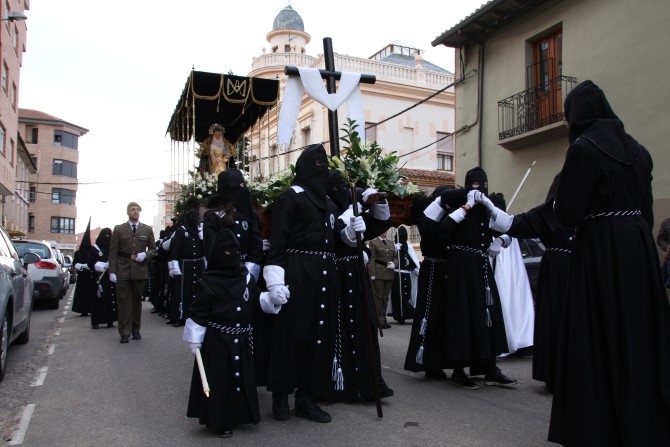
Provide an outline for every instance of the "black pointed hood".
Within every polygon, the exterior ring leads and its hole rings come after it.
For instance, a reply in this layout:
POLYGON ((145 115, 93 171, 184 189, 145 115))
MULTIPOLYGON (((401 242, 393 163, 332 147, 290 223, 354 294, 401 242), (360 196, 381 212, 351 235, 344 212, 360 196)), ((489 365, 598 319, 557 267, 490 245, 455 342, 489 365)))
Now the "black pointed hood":
POLYGON ((474 167, 467 172, 465 178, 465 189, 469 191, 473 189, 472 185, 476 182, 479 183, 479 187, 477 189, 485 194, 488 194, 488 179, 485 171, 480 167, 474 167))
POLYGON ((230 168, 218 174, 217 183, 217 193, 210 198, 207 205, 207 209, 217 209, 221 208, 227 203, 233 203, 238 212, 248 219, 254 218, 251 200, 250 192, 246 184, 243 174, 240 170, 234 168, 230 168))
POLYGON ((218 231, 214 237, 210 251, 207 254, 207 269, 202 275, 202 280, 217 298, 226 301, 239 299, 244 292, 247 284, 246 278, 248 273, 242 264, 240 253, 240 244, 234 233, 230 230, 226 228, 218 231))
POLYGON ((302 187, 313 202, 321 209, 325 209, 327 201, 328 181, 328 169, 327 154, 322 144, 315 144, 309 146, 301 153, 296 162, 293 184, 302 187))
POLYGON ((328 186, 328 195, 332 201, 333 201, 340 212, 344 212, 349 206, 351 202, 351 189, 339 171, 332 171, 329 173, 328 186))

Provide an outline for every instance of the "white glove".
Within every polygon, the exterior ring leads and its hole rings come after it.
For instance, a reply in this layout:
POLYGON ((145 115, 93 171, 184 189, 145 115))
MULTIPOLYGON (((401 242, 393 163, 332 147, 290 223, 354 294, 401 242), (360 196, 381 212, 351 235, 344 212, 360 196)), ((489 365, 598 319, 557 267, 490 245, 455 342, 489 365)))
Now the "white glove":
POLYGON ((495 258, 500 252, 503 246, 504 240, 499 237, 497 237, 490 245, 488 249, 488 254, 491 258, 495 258))
POLYGON ((360 216, 352 217, 350 219, 350 224, 345 228, 347 239, 352 242, 356 242, 357 238, 356 233, 360 233, 365 232, 366 226, 363 217, 359 215, 360 216))
POLYGON ((483 194, 478 190, 477 189, 473 189, 468 192, 466 205, 467 205, 471 208, 475 205, 476 201, 477 203, 479 198, 480 199, 483 194))
POLYGON ((75 269, 79 271, 86 270, 90 270, 90 269, 87 264, 76 263, 75 265, 75 269))
POLYGON ((495 221, 498 211, 500 211, 486 195, 482 194, 480 196, 475 199, 478 203, 480 203, 485 206, 489 213, 490 218, 494 220, 495 221))
POLYGON ((263 239, 262 241, 263 247, 263 251, 265 252, 270 250, 270 241, 267 239, 263 239))
POLYGON ((395 243, 395 248, 396 250, 400 250, 402 248, 402 244, 400 243, 395 243))
POLYGON ((372 280, 375 280, 376 277, 374 276, 370 276, 371 281, 372 280))
POLYGON ((394 262, 390 261, 392 262, 388 262, 387 267, 389 269, 395 269, 395 265, 394 262))
POLYGON ((362 252, 363 256, 364 264, 367 265, 369 261, 369 256, 368 258, 367 252, 364 251, 362 252))
POLYGON ((115 273, 110 273, 109 278, 112 283, 116 283, 117 282, 117 278, 115 273))
POLYGON ((106 262, 96 262, 94 266, 95 271, 100 273, 104 272, 107 267, 108 267, 108 263, 106 262))
POLYGON ((198 225, 198 236, 200 240, 203 240, 204 236, 203 229, 204 229, 204 225, 201 221, 198 225))
POLYGON ((145 252, 141 252, 137 254, 135 260, 139 263, 143 262, 146 258, 146 254, 145 252))
POLYGON ((362 199, 365 204, 370 195, 377 194, 378 192, 378 190, 374 188, 367 188, 362 194, 362 199))
POLYGON ((190 350, 193 354, 195 354, 197 349, 201 348, 202 344, 203 343, 197 343, 187 342, 188 345, 190 350))
POLYGON ((268 286, 269 298, 270 302, 274 305, 282 305, 287 303, 290 296, 290 292, 287 286, 275 284, 275 285, 268 286))
POLYGON ((270 302, 269 297, 269 292, 261 292, 259 299, 261 308, 264 313, 271 314, 278 314, 281 309, 282 305, 275 305, 270 302))
POLYGON ((177 276, 181 276, 183 274, 182 273, 179 266, 179 261, 174 260, 168 262, 168 272, 169 276, 173 278, 177 276))

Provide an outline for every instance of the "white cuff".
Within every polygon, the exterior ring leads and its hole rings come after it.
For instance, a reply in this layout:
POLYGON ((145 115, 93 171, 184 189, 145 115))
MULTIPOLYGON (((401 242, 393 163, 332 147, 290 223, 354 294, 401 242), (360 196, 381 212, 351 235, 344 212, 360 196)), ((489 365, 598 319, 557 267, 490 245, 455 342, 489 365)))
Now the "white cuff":
POLYGON ((513 222, 513 216, 511 216, 504 211, 498 209, 495 219, 490 218, 489 223, 489 228, 495 231, 503 233, 507 232, 511 226, 513 222))
POLYGON ((502 247, 505 248, 509 247, 511 245, 512 239, 509 235, 505 234, 498 236, 502 241, 503 244, 502 247))
POLYGON ((446 213, 446 211, 440 205, 433 201, 424 211, 424 215, 433 221, 440 222, 446 213))
POLYGON ((260 265, 257 264, 252 262, 245 262, 244 264, 250 274, 253 275, 254 279, 257 281, 259 277, 260 273, 260 265))
POLYGON ((338 219, 341 219, 345 224, 349 225, 350 220, 355 217, 353 211, 353 207, 349 206, 346 211, 339 216, 338 219))
POLYGON ((203 342, 206 330, 206 327, 201 326, 196 323, 190 318, 188 318, 185 323, 183 335, 183 341, 190 343, 201 343, 203 342))
POLYGON ((275 305, 270 302, 269 296, 269 292, 262 292, 260 295, 260 304, 262 309, 264 313, 271 314, 278 314, 281 309, 282 305, 275 305))
POLYGON ((350 225, 346 226, 341 232, 341 238, 343 242, 347 245, 353 247, 357 247, 356 233, 350 225))
POLYGON ((465 219, 466 215, 466 211, 462 208, 458 208, 448 216, 457 223, 461 222, 465 219))
POLYGON ((275 265, 266 265, 263 270, 263 276, 266 282, 266 286, 270 289, 270 286, 279 285, 285 285, 284 276, 285 276, 285 272, 283 268, 279 266, 275 265))
POLYGON ((378 220, 387 220, 391 217, 390 210, 388 202, 378 203, 373 204, 370 208, 372 212, 373 217, 378 220))

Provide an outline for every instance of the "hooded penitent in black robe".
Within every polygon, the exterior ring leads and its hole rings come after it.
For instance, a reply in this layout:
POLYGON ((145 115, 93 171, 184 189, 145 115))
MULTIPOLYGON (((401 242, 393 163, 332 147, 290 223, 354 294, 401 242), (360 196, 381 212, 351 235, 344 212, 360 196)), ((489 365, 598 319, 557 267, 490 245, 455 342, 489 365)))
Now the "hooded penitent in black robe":
POLYGON ((285 285, 290 289, 290 298, 272 322, 272 342, 270 351, 267 387, 269 391, 284 394, 290 394, 297 390, 301 396, 314 398, 328 394, 336 385, 336 380, 333 376, 333 364, 337 359, 335 342, 332 338, 336 317, 331 310, 336 308, 339 290, 339 281, 335 258, 336 238, 341 237, 334 227, 337 213, 334 203, 327 197, 328 173, 327 158, 323 145, 311 145, 302 152, 296 163, 296 174, 293 186, 280 195, 273 205, 270 247, 263 273, 266 282, 270 285, 269 272, 281 272, 285 285))
MULTIPOLYGON (((408 244, 408 234, 405 226, 400 226, 396 235, 395 243, 400 245, 400 249, 396 250, 397 255, 394 261, 396 267, 394 270, 394 281, 391 290, 391 301, 392 315, 394 320, 402 324, 407 320, 414 318, 414 308, 412 304, 412 275, 415 269, 419 268, 416 258, 410 255, 410 248, 408 244)), ((413 256, 413 249, 411 253, 413 256)))
POLYGON ((541 260, 535 309, 533 348, 533 379, 545 382, 547 390, 553 390, 559 326, 563 305, 567 298, 570 268, 570 259, 575 237, 575 227, 563 225, 558 220, 553 208, 560 175, 556 175, 544 203, 526 212, 514 215, 510 227, 492 225, 492 228, 516 238, 539 238, 546 249, 541 260))
POLYGON ((94 245, 91 250, 91 256, 89 260, 89 264, 90 270, 94 272, 93 277, 94 295, 90 302, 91 316, 91 325, 98 325, 104 324, 109 325, 118 320, 118 316, 116 302, 116 285, 109 280, 109 274, 106 270, 104 273, 94 271, 95 262, 108 262, 109 246, 111 240, 112 232, 111 228, 103 228, 99 234, 94 245))
MULTIPOLYGON (((336 307, 331 309, 331 313, 338 316, 335 321, 333 334, 343 373, 343 389, 339 390, 332 388, 328 394, 323 396, 329 399, 337 399, 374 398, 373 380, 377 381, 376 391, 383 397, 389 397, 394 394, 384 381, 382 376, 378 335, 378 322, 370 279, 367 270, 359 257, 358 248, 354 241, 346 243, 338 236, 337 241, 336 256, 338 279, 341 283, 340 299, 334 303, 336 307), (375 368, 371 364, 371 358, 375 368)), ((334 171, 329 174, 329 196, 338 209, 339 216, 336 222, 336 231, 341 232, 349 223, 354 214, 350 206, 351 200, 350 188, 344 180, 339 172, 334 171)), ((391 226, 390 213, 387 202, 372 205, 360 213, 366 223, 366 230, 363 235, 364 239, 371 239, 385 232, 391 226)))
POLYGON ((214 237, 208 261, 208 268, 196 285, 196 299, 191 303, 190 318, 186 323, 184 340, 191 341, 197 338, 195 332, 204 331, 201 354, 210 390, 209 398, 205 396, 197 363, 194 362, 187 413, 187 417, 198 418, 200 423, 214 429, 230 429, 232 425, 252 423, 256 425, 260 421, 253 347, 253 331, 251 325, 253 313, 259 311, 259 293, 254 279, 240 263, 239 244, 231 231, 223 230, 214 237))
POLYGON ((169 314, 169 320, 178 325, 189 317, 190 306, 195 297, 195 284, 200 278, 205 268, 203 245, 198 233, 198 213, 197 209, 186 210, 181 226, 177 228, 171 240, 170 251, 171 260, 178 263, 181 274, 173 278, 173 285, 170 297, 169 314))
POLYGON ((426 199, 415 199, 412 209, 418 214, 415 220, 421 237, 420 245, 423 258, 419 273, 416 305, 404 368, 410 371, 427 371, 431 372, 451 367, 449 360, 446 356, 446 337, 444 324, 448 310, 446 306, 449 292, 446 279, 448 250, 446 239, 439 229, 439 223, 446 214, 446 209, 433 201, 439 198, 446 205, 446 197, 441 194, 460 195, 462 200, 457 200, 449 206, 459 206, 465 202, 466 195, 464 190, 455 190, 448 184, 435 189, 432 196, 426 199))
POLYGON ((585 81, 574 88, 566 98, 565 111, 569 127, 570 145, 561 174, 556 201, 556 211, 563 224, 577 226, 577 236, 571 265, 570 286, 561 323, 556 378, 549 436, 548 440, 570 446, 670 446, 670 309, 661 278, 660 267, 652 233, 653 222, 651 181, 652 161, 649 152, 625 132, 623 124, 612 111, 601 89, 590 81, 585 81))
POLYGON ((90 313, 91 301, 96 297, 96 286, 93 279, 95 272, 88 268, 88 261, 89 254, 91 250, 91 246, 89 244, 84 253, 81 249, 74 252, 73 265, 81 264, 87 266, 86 268, 77 271, 76 285, 74 293, 72 308, 73 312, 84 314, 90 313))

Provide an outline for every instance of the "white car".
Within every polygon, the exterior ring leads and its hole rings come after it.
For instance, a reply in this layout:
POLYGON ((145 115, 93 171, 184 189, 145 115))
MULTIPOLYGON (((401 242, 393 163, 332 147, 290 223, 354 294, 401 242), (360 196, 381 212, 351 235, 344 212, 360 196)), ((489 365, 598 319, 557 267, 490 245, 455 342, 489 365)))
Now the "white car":
POLYGON ((60 261, 48 241, 40 240, 13 240, 14 244, 21 258, 27 253, 32 253, 36 254, 40 257, 39 261, 28 265, 28 271, 30 278, 34 281, 35 299, 47 300, 49 309, 58 309, 59 305, 59 300, 63 297, 64 291, 65 275, 60 261))

